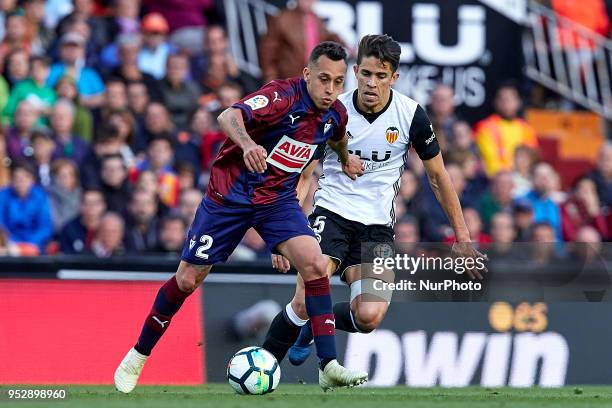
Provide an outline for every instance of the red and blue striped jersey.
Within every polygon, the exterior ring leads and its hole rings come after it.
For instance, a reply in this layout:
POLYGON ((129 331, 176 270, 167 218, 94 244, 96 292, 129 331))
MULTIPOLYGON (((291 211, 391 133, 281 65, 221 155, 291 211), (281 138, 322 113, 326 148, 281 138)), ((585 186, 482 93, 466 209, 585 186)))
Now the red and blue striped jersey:
POLYGON ((296 198, 296 187, 301 172, 323 149, 328 139, 341 140, 345 135, 348 116, 344 105, 337 100, 328 110, 318 110, 308 93, 305 81, 299 77, 285 80, 276 80, 269 83, 256 92, 247 96, 232 106, 241 110, 247 131, 255 143, 264 147, 267 152, 267 170, 261 174, 248 171, 243 159, 243 151, 228 138, 217 156, 212 168, 207 193, 210 198, 219 203, 256 204, 270 204, 282 200, 296 198))

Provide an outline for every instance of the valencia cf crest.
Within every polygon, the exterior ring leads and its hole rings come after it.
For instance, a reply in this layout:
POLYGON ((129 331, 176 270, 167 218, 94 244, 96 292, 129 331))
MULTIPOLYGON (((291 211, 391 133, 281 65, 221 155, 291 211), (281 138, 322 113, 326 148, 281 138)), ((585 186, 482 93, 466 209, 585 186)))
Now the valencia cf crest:
POLYGON ((399 135, 399 130, 395 127, 389 127, 386 131, 386 140, 391 144, 392 144, 398 139, 399 135))

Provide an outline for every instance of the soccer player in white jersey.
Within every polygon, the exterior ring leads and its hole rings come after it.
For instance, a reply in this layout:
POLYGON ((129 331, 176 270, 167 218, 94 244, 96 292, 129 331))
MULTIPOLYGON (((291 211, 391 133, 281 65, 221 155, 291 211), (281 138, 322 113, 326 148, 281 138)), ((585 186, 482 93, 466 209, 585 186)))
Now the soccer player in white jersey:
MULTIPOLYGON (((457 196, 443 162, 439 146, 430 121, 423 108, 414 100, 391 89, 399 76, 398 70, 401 50, 399 44, 387 35, 367 35, 361 39, 354 71, 358 85, 357 90, 340 95, 339 100, 346 106, 349 118, 347 128, 349 150, 363 159, 365 173, 354 181, 344 176, 337 155, 327 149, 323 162, 323 175, 319 180, 319 188, 314 197, 315 208, 309 219, 312 228, 318 236, 323 254, 328 256, 328 274, 340 272, 342 280, 351 287, 350 302, 336 303, 333 308, 336 330, 367 333, 378 327, 387 312, 390 298, 381 293, 379 301, 364 301, 367 291, 361 289, 372 286, 371 278, 362 276, 362 242, 393 245, 394 201, 397 194, 409 147, 413 146, 423 163, 431 186, 440 204, 450 220, 457 242, 452 248, 455 255, 467 257, 486 257, 473 248, 457 196)), ((274 320, 270 328, 263 347, 273 353, 280 363, 289 349, 289 360, 296 365, 303 363, 309 355, 312 335, 304 302, 304 284, 299 276, 294 298, 274 320)), ((298 197, 302 202, 307 194, 310 177, 316 165, 314 161, 309 166, 298 186, 298 197)), ((273 266, 284 273, 290 268, 289 262, 280 255, 273 255, 273 266)), ((472 270, 469 277, 483 279, 478 270, 472 270)))

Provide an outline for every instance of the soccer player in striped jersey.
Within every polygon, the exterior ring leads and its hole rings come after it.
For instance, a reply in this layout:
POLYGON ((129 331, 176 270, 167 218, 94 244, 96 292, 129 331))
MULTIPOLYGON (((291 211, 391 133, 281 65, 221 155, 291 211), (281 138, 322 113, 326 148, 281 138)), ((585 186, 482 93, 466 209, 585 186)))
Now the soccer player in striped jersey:
POLYGON ((279 251, 296 266, 304 282, 305 294, 304 303, 312 322, 312 330, 320 362, 319 381, 324 390, 338 386, 355 386, 367 381, 367 373, 344 368, 336 360, 334 321, 328 276, 326 272, 327 262, 296 198, 296 187, 301 173, 315 157, 318 147, 329 146, 338 156, 346 178, 355 178, 362 173, 362 160, 347 152, 346 109, 336 98, 343 88, 346 67, 346 52, 338 43, 324 42, 314 48, 302 78, 273 81, 223 112, 218 119, 222 130, 228 137, 213 165, 207 192, 198 209, 182 251, 182 260, 175 275, 159 291, 136 344, 127 354, 116 370, 115 385, 120 392, 128 393, 133 390, 146 360, 185 300, 202 283, 214 264, 226 261, 249 228, 254 227, 272 251, 279 251))

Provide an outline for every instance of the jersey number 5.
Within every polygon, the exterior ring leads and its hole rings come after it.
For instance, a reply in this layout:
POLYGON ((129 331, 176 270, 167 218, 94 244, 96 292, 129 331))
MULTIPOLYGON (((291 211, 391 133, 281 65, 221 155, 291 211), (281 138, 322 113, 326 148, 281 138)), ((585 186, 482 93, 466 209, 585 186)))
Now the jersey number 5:
POLYGON ((209 255, 204 252, 210 249, 213 243, 213 238, 208 235, 204 235, 200 237, 200 241, 201 245, 196 249, 195 256, 204 260, 208 259, 209 255))
POLYGON ((312 230, 314 231, 316 237, 319 242, 321 241, 321 237, 320 235, 323 231, 325 227, 325 224, 326 216, 317 216, 314 221, 312 226, 312 230))

